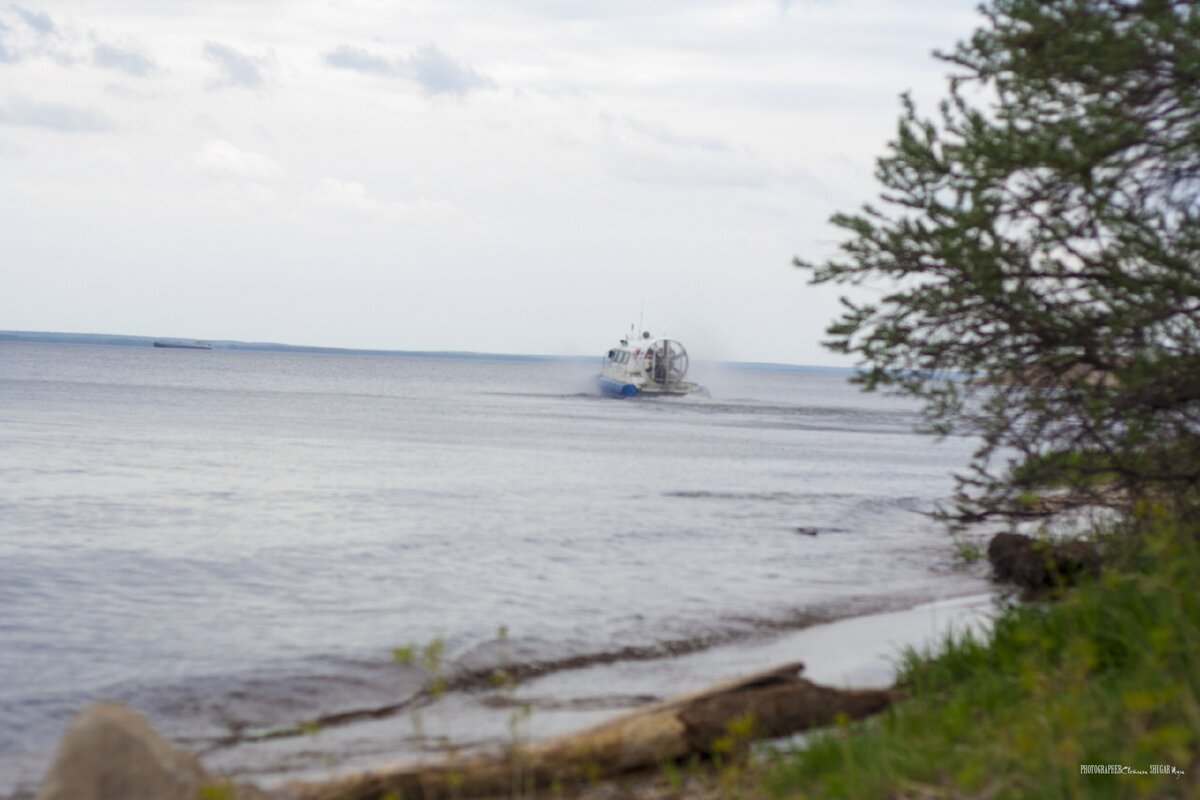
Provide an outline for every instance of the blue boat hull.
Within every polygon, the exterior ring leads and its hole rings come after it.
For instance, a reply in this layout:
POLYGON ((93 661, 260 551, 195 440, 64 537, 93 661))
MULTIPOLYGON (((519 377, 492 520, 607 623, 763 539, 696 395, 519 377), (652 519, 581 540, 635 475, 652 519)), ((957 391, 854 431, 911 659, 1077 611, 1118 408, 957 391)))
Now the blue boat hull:
POLYGON ((612 397, 622 398, 635 396, 638 392, 638 388, 632 384, 614 380, 599 375, 596 379, 596 385, 601 394, 612 397))

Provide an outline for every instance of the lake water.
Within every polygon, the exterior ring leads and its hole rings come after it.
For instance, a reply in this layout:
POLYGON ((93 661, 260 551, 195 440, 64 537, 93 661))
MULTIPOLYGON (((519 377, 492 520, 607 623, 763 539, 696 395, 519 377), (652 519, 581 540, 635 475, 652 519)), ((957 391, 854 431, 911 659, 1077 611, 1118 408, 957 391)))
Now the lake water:
POLYGON ((938 443, 910 432, 917 417, 910 402, 857 392, 841 373, 778 368, 694 366, 691 377, 710 386, 712 398, 611 400, 591 393, 590 380, 600 361, 342 355, 0 343, 0 796, 36 786, 69 715, 93 698, 116 698, 144 712, 158 728, 226 767, 277 777, 299 769, 297 750, 230 757, 262 733, 345 714, 383 715, 412 701, 431 678, 422 667, 394 662, 394 647, 445 643, 437 665, 453 692, 468 693, 497 665, 537 674, 637 661, 745 641, 822 620, 980 591, 980 577, 957 567, 947 534, 921 514, 952 491, 951 471, 966 464, 973 442, 954 438, 938 443))

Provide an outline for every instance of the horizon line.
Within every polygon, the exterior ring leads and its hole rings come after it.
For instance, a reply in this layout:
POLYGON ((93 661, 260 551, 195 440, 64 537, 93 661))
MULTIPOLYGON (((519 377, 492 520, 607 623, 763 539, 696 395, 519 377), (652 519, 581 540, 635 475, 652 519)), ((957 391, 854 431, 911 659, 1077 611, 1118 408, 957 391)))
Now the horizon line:
MULTIPOLYGON (((344 347, 226 339, 202 339, 189 337, 49 331, 0 330, 0 341, 119 346, 152 346, 154 342, 205 342, 214 350, 236 351, 240 350, 328 354, 492 359, 503 360, 557 360, 588 361, 602 356, 552 354, 508 353, 462 350, 414 350, 344 347)), ((708 362, 735 366, 756 367, 779 367, 821 371, 854 372, 856 367, 788 363, 784 362, 734 360, 708 362)))

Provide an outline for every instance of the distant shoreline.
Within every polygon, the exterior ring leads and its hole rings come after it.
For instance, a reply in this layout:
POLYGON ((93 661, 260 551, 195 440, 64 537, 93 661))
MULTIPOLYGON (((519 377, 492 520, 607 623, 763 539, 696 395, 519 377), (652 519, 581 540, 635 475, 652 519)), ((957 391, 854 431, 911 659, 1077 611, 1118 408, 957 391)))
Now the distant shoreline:
MULTIPOLYGON (((510 361, 548 361, 572 363, 590 363, 597 360, 598 356, 575 356, 540 354, 509 354, 466 351, 420 351, 330 347, 262 342, 247 342, 235 340, 203 339, 214 350, 276 352, 307 354, 324 354, 510 361)), ((0 330, 0 342, 138 347, 153 347, 155 341, 180 339, 175 337, 59 332, 20 331, 0 330)), ((766 362, 716 362, 723 366, 735 368, 772 369, 791 371, 852 374, 856 371, 851 367, 800 365, 766 362)))

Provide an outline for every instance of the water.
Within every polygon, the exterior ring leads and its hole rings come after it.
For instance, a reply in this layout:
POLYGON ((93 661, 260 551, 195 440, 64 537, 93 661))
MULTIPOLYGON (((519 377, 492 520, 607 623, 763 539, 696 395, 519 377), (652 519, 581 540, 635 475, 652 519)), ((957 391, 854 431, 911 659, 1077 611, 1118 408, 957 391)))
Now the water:
MULTIPOLYGON (((537 673, 690 651, 836 616, 978 591, 979 579, 956 568, 946 534, 921 514, 953 489, 949 471, 966 463, 973 442, 954 438, 938 444, 912 433, 914 407, 895 398, 860 394, 841 373, 695 366, 692 377, 712 387, 712 399, 618 401, 592 395, 587 383, 599 362, 294 354, 0 343, 0 795, 37 784, 69 714, 95 697, 119 698, 146 713, 159 728, 218 761, 266 728, 404 706, 428 682, 426 672, 392 662, 393 647, 444 640, 443 670, 459 692, 500 662, 537 673)), ((266 774, 287 774, 286 757, 263 768, 261 752, 253 759, 266 774)))

